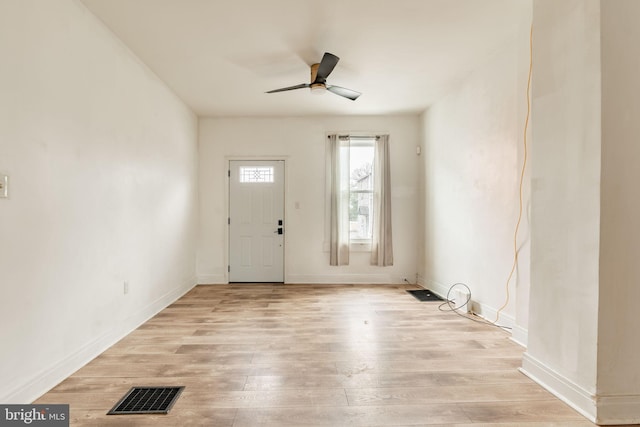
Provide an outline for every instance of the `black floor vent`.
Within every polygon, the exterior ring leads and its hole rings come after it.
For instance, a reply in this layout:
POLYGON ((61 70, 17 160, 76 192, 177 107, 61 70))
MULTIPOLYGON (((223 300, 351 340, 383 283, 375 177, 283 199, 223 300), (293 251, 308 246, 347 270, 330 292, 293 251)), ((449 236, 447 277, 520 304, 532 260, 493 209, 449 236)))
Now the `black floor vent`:
POLYGON ((407 290, 408 294, 409 293, 417 299, 421 301, 442 301, 443 299, 429 290, 425 289, 422 289, 418 290, 407 290))
POLYGON ((108 415, 133 414, 167 414, 177 399, 185 386, 177 387, 132 387, 119 402, 106 414, 108 415))

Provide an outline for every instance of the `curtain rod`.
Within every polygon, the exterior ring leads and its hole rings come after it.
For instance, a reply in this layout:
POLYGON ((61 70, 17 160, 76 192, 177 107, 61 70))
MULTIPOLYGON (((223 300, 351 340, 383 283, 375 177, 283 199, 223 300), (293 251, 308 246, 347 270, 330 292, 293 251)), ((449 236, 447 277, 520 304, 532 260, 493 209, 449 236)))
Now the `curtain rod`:
MULTIPOLYGON (((367 136, 347 135, 337 135, 337 138, 340 139, 370 139, 375 138, 376 140, 380 138, 380 136, 379 135, 367 136)), ((330 138, 330 136, 327 137, 330 138)))

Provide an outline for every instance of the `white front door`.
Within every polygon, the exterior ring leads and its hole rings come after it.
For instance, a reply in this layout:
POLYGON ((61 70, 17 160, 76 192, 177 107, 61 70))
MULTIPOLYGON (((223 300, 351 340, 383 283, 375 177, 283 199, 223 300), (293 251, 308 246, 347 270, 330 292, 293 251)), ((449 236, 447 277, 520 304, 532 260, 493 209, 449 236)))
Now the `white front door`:
POLYGON ((284 161, 229 161, 229 282, 284 282, 284 161))

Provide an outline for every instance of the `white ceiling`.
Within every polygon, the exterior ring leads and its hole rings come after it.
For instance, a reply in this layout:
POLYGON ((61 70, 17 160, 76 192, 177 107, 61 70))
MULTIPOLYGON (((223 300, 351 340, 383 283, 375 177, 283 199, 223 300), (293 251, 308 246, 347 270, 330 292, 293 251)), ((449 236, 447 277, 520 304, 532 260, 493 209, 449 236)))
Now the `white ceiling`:
POLYGON ((170 0, 81 0, 96 15, 200 116, 261 116, 351 114, 400 114, 421 112, 515 34, 531 4, 529 0, 170 0), (272 94, 264 91, 309 82, 309 65, 320 60, 325 50, 342 58, 327 82, 364 93, 357 101, 351 101, 327 92, 321 96, 312 95, 308 89, 272 94))

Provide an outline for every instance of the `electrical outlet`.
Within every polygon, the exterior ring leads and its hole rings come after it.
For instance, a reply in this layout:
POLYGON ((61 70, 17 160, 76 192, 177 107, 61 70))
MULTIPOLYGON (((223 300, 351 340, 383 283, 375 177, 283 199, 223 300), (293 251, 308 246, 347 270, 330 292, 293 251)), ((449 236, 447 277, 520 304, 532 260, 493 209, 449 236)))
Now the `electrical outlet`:
POLYGON ((8 198, 8 176, 6 175, 0 174, 0 198, 8 198))
POLYGON ((128 281, 124 281, 123 291, 125 295, 129 293, 129 283, 128 281))
POLYGON ((456 311, 463 313, 472 313, 471 306, 471 302, 469 290, 457 287, 452 290, 451 295, 454 302, 454 306, 456 311))

